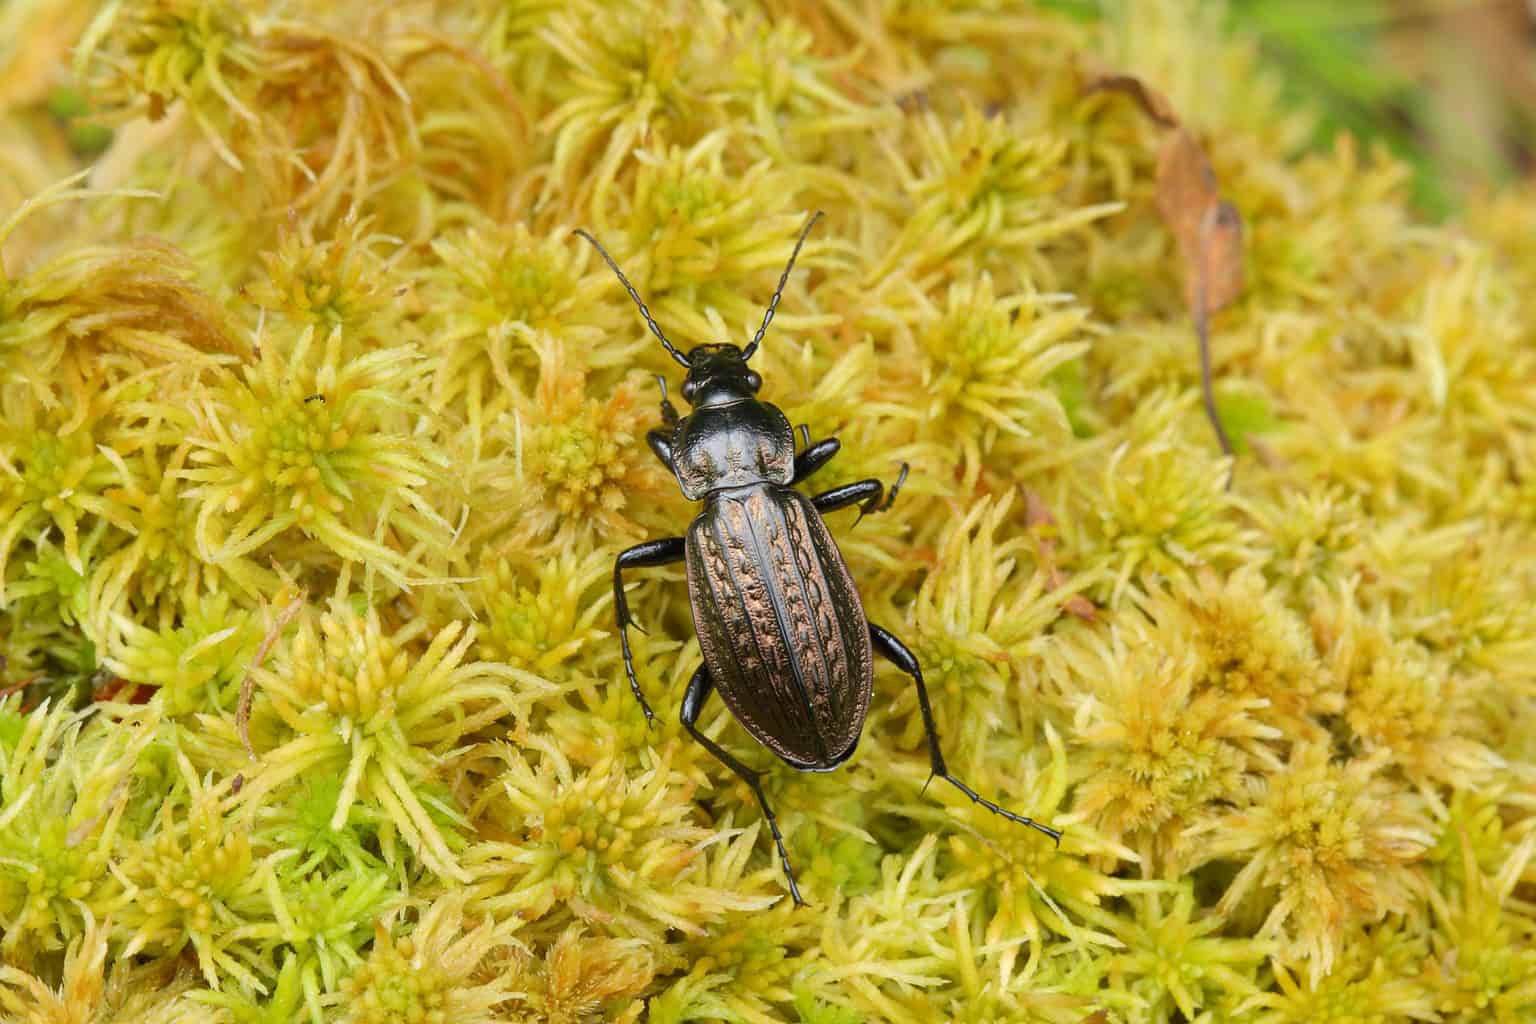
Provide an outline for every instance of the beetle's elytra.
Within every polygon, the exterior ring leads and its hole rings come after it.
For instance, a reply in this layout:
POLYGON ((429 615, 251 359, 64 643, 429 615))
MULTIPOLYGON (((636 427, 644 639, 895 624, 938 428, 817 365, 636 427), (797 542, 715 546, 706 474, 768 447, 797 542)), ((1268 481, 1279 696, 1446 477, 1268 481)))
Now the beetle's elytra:
POLYGON ((790 424, 779 408, 756 397, 762 378, 747 366, 769 327, 791 270, 820 211, 807 220, 750 345, 705 344, 683 354, 669 341, 638 294, 600 243, 583 229, 575 232, 593 245, 623 284, 653 334, 687 373, 681 394, 694 410, 681 418, 667 397, 665 379, 661 377, 663 428, 647 433, 648 446, 675 476, 685 497, 705 504, 685 536, 647 541, 622 551, 613 567, 615 613, 629 685, 650 721, 654 717, 635 676, 627 629, 631 623, 623 583, 623 570, 685 561, 692 613, 705 663, 691 677, 682 703, 681 722, 691 735, 752 789, 767 819, 794 901, 803 904, 778 825, 761 786, 759 775, 696 729, 705 700, 717 690, 736 719, 754 738, 798 771, 828 771, 849 759, 857 745, 873 690, 873 654, 878 652, 911 677, 916 687, 934 774, 992 812, 1060 840, 1060 832, 987 801, 946 770, 920 665, 900 640, 867 620, 847 566, 821 517, 823 513, 858 503, 863 515, 888 509, 907 474, 905 463, 888 495, 881 481, 870 478, 807 497, 793 488, 830 460, 841 448, 835 437, 812 444, 803 425, 798 453, 790 424))

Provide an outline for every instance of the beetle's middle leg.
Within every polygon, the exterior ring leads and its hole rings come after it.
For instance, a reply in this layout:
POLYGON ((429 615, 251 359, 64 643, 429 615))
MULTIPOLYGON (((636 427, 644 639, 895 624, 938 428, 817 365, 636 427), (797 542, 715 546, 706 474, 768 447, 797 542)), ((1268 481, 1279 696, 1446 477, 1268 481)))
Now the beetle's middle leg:
POLYGON ((698 729, 696 724, 705 702, 714 690, 714 683, 707 666, 701 665, 689 682, 682 702, 681 721, 693 738, 748 785, 756 797, 768 823, 795 905, 804 906, 775 815, 768 803, 761 785, 761 774, 743 764, 698 729))
POLYGON ((841 449, 840 441, 835 437, 826 438, 812 445, 809 439, 809 430, 803 423, 800 428, 802 440, 802 449, 795 457, 792 483, 799 483, 825 465, 841 449))
POLYGON ((908 475, 908 464, 902 463, 898 477, 887 493, 881 481, 873 478, 857 481, 813 496, 811 500, 819 512, 825 513, 857 503, 860 507, 860 516, 881 512, 890 508, 908 475))
POLYGON ((1030 818, 1012 812, 982 797, 967 785, 948 772, 941 750, 928 695, 918 661, 898 638, 870 622, 869 629, 873 648, 912 678, 916 686, 930 755, 932 775, 950 783, 976 803, 1009 820, 1035 829, 1050 837, 1059 845, 1061 836, 1060 832, 1030 818))
POLYGON ((665 376, 657 375, 656 379, 661 389, 661 410, 664 427, 648 431, 646 437, 647 442, 652 451, 668 470, 675 474, 676 470, 671 446, 679 416, 669 399, 665 376))
POLYGON ((627 628, 633 623, 629 610, 623 584, 622 570, 663 565, 683 561, 686 556, 685 539, 679 536, 643 542, 621 552, 615 560, 613 575, 615 618, 620 634, 623 662, 632 692, 641 705, 648 723, 653 722, 655 716, 640 688, 633 664, 627 628))

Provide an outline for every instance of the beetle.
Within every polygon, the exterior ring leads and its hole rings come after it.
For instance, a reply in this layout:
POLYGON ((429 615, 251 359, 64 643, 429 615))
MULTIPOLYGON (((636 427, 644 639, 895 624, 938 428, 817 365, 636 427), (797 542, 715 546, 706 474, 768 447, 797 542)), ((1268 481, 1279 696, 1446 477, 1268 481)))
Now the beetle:
POLYGON ((841 450, 835 436, 811 445, 808 427, 802 426, 799 452, 788 420, 777 407, 756 397, 763 379, 747 365, 767 332, 801 247, 822 213, 807 219, 755 335, 744 349, 728 343, 701 344, 684 354, 671 343, 613 258, 589 232, 576 230, 607 262, 668 354, 687 371, 681 394, 693 412, 679 417, 660 375, 662 428, 648 431, 646 442, 690 500, 704 503, 685 535, 647 541, 621 551, 613 569, 613 597, 624 666, 630 687, 651 725, 655 717, 635 674, 628 632, 633 622, 624 589, 624 571, 685 562, 691 609, 703 657, 683 696, 680 721, 691 736, 751 788, 767 820, 795 905, 804 905, 778 824, 761 785, 761 776, 699 730, 697 723, 706 701, 716 691, 745 730, 793 769, 811 772, 830 771, 849 759, 859 742, 873 690, 873 655, 878 652, 910 677, 917 691, 933 776, 945 780, 987 810, 1060 841, 1060 832, 981 797, 947 770, 920 664, 896 636, 867 620, 857 588, 821 515, 857 503, 861 516, 889 509, 907 475, 904 463, 888 494, 879 479, 861 480, 808 497, 795 489, 841 450))

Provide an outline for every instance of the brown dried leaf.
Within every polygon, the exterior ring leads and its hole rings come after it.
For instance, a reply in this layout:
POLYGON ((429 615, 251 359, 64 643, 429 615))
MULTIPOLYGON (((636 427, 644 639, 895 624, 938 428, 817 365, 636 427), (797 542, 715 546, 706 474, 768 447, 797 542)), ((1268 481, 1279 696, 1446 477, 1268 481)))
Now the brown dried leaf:
POLYGON ((1214 171, 1199 144, 1186 129, 1179 128, 1168 137, 1159 151, 1157 173, 1157 203, 1160 214, 1176 239, 1186 273, 1185 301, 1189 309, 1198 315, 1202 306, 1207 316, 1228 305, 1240 295, 1243 284, 1241 219, 1234 206, 1222 200, 1214 171))
POLYGON ((1239 212, 1233 204, 1224 200, 1210 208, 1202 222, 1201 255, 1201 272, 1206 284, 1205 304, 1208 312, 1214 312, 1228 305, 1240 297, 1244 286, 1244 270, 1242 254, 1243 223, 1239 212))
POLYGON ((1166 98, 1133 76, 1118 74, 1090 75, 1082 92, 1115 92, 1131 96, 1154 122, 1171 131, 1160 146, 1157 162, 1157 208, 1178 246, 1185 277, 1184 300, 1194 319, 1198 338, 1204 405, 1224 454, 1231 455, 1233 448, 1217 413, 1211 381, 1209 345, 1209 317, 1241 296, 1244 284, 1242 249, 1242 219, 1235 206, 1221 198, 1217 177, 1202 147, 1172 109, 1166 98))

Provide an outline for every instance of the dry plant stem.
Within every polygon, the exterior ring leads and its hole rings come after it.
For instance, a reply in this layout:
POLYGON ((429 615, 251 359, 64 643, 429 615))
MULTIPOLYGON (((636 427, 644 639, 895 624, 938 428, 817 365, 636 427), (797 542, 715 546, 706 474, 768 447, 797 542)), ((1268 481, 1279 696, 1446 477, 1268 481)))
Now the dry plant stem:
MULTIPOLYGON (((1200 366, 1203 404, 1224 455, 1232 457, 1233 448, 1217 410, 1213 388, 1209 339, 1209 319, 1204 300, 1205 282, 1202 274, 1197 281, 1197 303, 1193 314, 1197 335, 1197 342, 1200 366)), ((1226 486, 1230 489, 1232 482, 1230 470, 1226 486)))
POLYGON ((253 761, 258 759, 249 739, 249 723, 255 689, 254 669, 259 668, 285 628, 302 609, 306 595, 301 591, 284 607, 264 636, 242 680, 236 717, 237 732, 248 755, 253 761))

